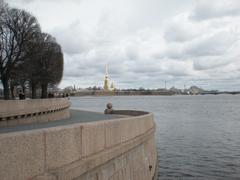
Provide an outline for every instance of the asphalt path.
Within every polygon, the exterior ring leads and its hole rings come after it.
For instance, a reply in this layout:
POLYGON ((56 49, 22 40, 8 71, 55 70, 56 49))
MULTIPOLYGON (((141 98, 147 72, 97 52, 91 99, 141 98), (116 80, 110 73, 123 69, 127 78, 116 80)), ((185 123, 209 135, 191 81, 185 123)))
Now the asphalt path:
POLYGON ((107 115, 95 112, 84 111, 80 110, 73 110, 71 109, 70 111, 71 117, 67 119, 60 120, 47 122, 42 123, 38 123, 22 125, 7 127, 0 127, 0 134, 3 133, 8 133, 21 131, 25 131, 30 130, 47 128, 61 126, 73 124, 78 123, 91 122, 103 120, 109 120, 119 118, 122 116, 114 115, 107 115))

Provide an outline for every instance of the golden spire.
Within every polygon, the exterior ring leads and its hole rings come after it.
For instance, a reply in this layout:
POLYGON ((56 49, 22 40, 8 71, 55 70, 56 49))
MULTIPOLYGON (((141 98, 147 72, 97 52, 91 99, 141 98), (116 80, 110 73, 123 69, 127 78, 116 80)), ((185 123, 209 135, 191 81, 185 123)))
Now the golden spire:
POLYGON ((109 84, 108 71, 108 67, 107 63, 105 67, 105 71, 104 84, 104 90, 108 91, 109 89, 109 84))

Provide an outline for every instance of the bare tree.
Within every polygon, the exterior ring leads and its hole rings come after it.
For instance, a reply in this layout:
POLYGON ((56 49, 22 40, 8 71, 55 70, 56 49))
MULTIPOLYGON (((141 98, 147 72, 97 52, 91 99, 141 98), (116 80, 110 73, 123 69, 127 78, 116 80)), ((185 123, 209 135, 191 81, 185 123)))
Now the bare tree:
POLYGON ((58 84, 61 80, 63 72, 63 56, 62 51, 60 46, 52 36, 48 34, 44 33, 38 33, 32 40, 27 43, 25 61, 23 65, 23 68, 27 75, 27 78, 30 83, 31 88, 32 92, 32 98, 36 98, 36 89, 40 86, 42 90, 41 98, 47 98, 47 90, 50 85, 54 85, 58 84))
POLYGON ((38 86, 40 86, 40 82, 41 76, 40 77, 41 69, 41 63, 40 63, 43 56, 44 50, 43 52, 44 45, 43 41, 42 34, 41 32, 37 33, 36 33, 31 40, 27 42, 25 52, 25 56, 24 63, 22 64, 20 69, 24 72, 24 76, 25 75, 23 79, 29 83, 31 90, 31 96, 33 99, 37 98, 36 93, 38 86))
POLYGON ((40 83, 41 81, 42 94, 42 98, 47 98, 47 91, 48 85, 52 84, 57 84, 61 81, 63 73, 63 54, 61 48, 61 47, 51 35, 44 33, 42 34, 43 42, 42 57, 40 61, 39 60, 40 66, 40 71, 42 71, 38 74, 41 76, 40 83))
POLYGON ((4 89, 4 95, 5 99, 10 99, 9 86, 9 81, 11 74, 17 66, 21 65, 24 61, 25 52, 24 50, 27 43, 32 37, 36 32, 40 32, 40 28, 38 23, 35 17, 23 10, 12 8, 6 6, 1 9, 0 23, 1 21, 0 28, 0 76, 4 89))

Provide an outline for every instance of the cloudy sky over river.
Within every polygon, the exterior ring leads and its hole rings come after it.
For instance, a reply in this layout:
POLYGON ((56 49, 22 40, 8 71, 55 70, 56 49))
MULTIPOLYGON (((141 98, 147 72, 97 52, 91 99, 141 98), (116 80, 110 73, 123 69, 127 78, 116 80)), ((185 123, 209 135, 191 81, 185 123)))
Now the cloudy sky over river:
POLYGON ((109 64, 111 78, 116 84, 118 88, 136 88, 141 87, 154 88, 163 87, 166 79, 169 86, 175 86, 182 89, 185 83, 187 86, 196 85, 206 89, 235 90, 239 90, 240 84, 240 4, 240 0, 195 0, 130 0, 26 0, 6 0, 10 5, 28 10, 37 17, 44 31, 52 34, 63 47, 65 59, 65 70, 61 87, 75 84, 80 87, 86 87, 95 85, 102 86, 103 77, 105 64, 109 64))

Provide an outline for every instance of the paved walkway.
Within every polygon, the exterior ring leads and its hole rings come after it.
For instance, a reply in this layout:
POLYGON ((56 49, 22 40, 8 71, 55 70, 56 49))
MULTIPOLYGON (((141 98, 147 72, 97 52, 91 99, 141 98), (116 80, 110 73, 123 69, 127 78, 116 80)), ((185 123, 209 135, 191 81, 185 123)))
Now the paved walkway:
POLYGON ((120 118, 120 116, 116 115, 107 115, 99 113, 85 111, 75 110, 70 110, 71 116, 69 119, 66 119, 54 121, 43 123, 39 123, 24 125, 15 126, 11 127, 4 127, 0 128, 0 134, 3 133, 7 133, 20 131, 24 131, 29 130, 46 128, 59 126, 72 124, 77 123, 90 122, 102 120, 108 120, 118 118, 120 118))

